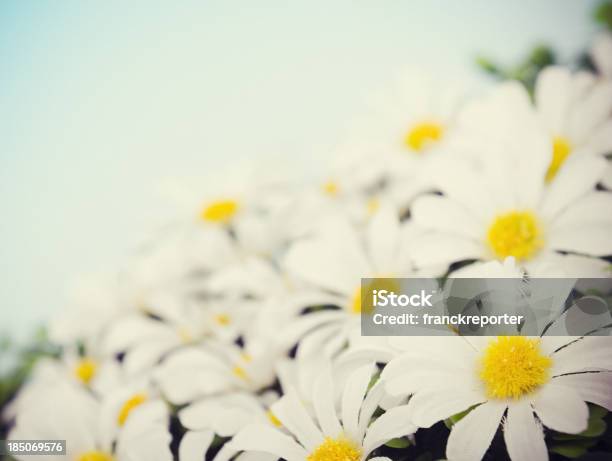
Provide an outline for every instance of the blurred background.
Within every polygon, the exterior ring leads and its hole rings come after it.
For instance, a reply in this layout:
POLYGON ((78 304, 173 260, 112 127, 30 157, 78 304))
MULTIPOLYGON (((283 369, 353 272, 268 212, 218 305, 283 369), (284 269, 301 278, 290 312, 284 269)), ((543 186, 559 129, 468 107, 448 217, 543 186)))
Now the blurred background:
POLYGON ((573 58, 588 45, 596 29, 591 17, 595 1, 557 0, 388 1, 354 0, 291 2, 285 0, 231 1, 33 1, 0 1, 0 331, 23 339, 66 302, 66 290, 79 274, 113 271, 148 232, 173 215, 172 204, 163 198, 163 184, 197 179, 205 182, 241 159, 272 157, 288 160, 302 175, 314 174, 355 114, 363 110, 365 96, 389 82, 405 66, 421 66, 448 79, 487 80, 473 62, 482 53, 506 64, 521 59, 537 43, 553 45, 561 61, 573 58))

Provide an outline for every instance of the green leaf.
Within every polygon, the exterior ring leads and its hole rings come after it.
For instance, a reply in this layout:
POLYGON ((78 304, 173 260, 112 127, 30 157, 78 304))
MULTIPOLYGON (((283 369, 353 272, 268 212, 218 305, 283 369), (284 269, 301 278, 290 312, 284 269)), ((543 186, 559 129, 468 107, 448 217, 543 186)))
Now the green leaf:
POLYGON ((451 429, 453 425, 460 421, 462 419, 478 405, 473 405, 467 409, 450 417, 444 421, 444 422, 447 427, 447 428, 451 429))
POLYGON ((498 76, 502 73, 498 66, 486 57, 480 56, 476 58, 476 63, 481 69, 490 74, 498 76))
POLYGON ((551 452, 556 453, 562 456, 569 458, 577 458, 583 455, 587 452, 587 448, 581 445, 577 444, 564 444, 562 445, 553 445, 550 449, 551 452))
POLYGON ((553 50, 549 46, 545 45, 539 45, 533 48, 525 64, 532 65, 540 69, 547 66, 554 64, 556 59, 553 50))
POLYGON ((589 420, 589 424, 587 428, 584 432, 578 434, 583 437, 590 437, 588 438, 598 437, 605 433, 607 426, 606 422, 601 419, 592 419, 594 420, 589 420))
POLYGON ((597 22, 608 28, 612 30, 612 2, 606 1, 597 6, 594 12, 594 17, 597 22))
POLYGON ((589 407, 589 419, 601 419, 605 417, 608 413, 607 409, 604 408, 600 406, 592 404, 590 404, 589 407))
POLYGON ((403 449, 409 447, 411 444, 410 440, 404 437, 400 437, 402 438, 395 438, 388 441, 385 445, 391 448, 403 449))

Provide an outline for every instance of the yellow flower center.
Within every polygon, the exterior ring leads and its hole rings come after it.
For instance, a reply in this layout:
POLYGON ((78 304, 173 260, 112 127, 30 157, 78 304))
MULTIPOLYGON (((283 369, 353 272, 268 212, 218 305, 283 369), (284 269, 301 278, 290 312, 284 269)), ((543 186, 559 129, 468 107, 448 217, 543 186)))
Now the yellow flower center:
POLYGON ((225 314, 218 314, 214 316, 214 321, 221 326, 227 326, 231 324, 231 318, 229 315, 225 314))
POLYGON ((414 151, 420 152, 442 139, 444 133, 444 129, 442 125, 436 122, 423 122, 415 125, 406 133, 404 140, 405 146, 414 151))
POLYGON ((177 333, 182 342, 187 344, 188 343, 192 342, 194 338, 191 332, 188 328, 184 327, 180 327, 177 331, 177 333))
POLYGON ((79 456, 78 461, 114 461, 114 458, 109 454, 104 452, 98 451, 90 451, 86 452, 79 456))
POLYGON ((312 453, 307 456, 307 461, 359 461, 361 458, 362 452, 361 448, 349 439, 343 437, 335 439, 326 436, 323 443, 316 448, 312 453))
POLYGON ((201 218, 206 221, 211 222, 225 224, 229 223, 238 211, 239 205, 237 201, 232 199, 228 199, 224 200, 219 200, 211 203, 205 206, 201 213, 201 218))
POLYGON ((338 184, 334 181, 333 180, 329 180, 323 184, 322 189, 323 193, 328 196, 332 197, 336 196, 339 192, 339 188, 338 184))
POLYGON ((552 181, 556 175, 558 171, 572 151, 572 146, 567 138, 561 137, 553 137, 553 153, 551 162, 546 173, 545 179, 547 183, 548 182, 552 181))
POLYGON ((371 216, 372 215, 373 215, 377 212, 380 207, 380 202, 377 197, 373 197, 368 200, 366 204, 367 214, 371 216))
POLYGON ((518 260, 525 260, 531 258, 543 245, 542 231, 535 215, 529 211, 513 211, 497 216, 491 225, 488 231, 487 236, 488 243, 495 256, 500 259, 504 259, 509 256, 513 256, 518 260))
POLYGON ((75 377, 85 384, 89 384, 91 380, 95 377, 98 365, 95 361, 90 358, 83 358, 79 360, 74 369, 75 377))
POLYGON ((233 367, 232 372, 233 374, 242 380, 247 381, 249 380, 249 376, 244 368, 238 365, 237 365, 233 367))
POLYGON ((144 403, 148 398, 146 394, 142 393, 137 393, 130 398, 124 403, 119 412, 117 420, 119 425, 123 426, 127 420, 131 412, 137 407, 144 403))
POLYGON ((279 428, 282 427, 282 424, 280 420, 275 416, 271 410, 266 411, 266 415, 268 419, 274 426, 279 428))
POLYGON ((509 337, 503 336, 492 340, 485 351, 481 360, 479 375, 485 385, 487 396, 494 399, 503 399, 512 398, 517 399, 532 392, 549 381, 549 370, 552 364, 552 359, 541 352, 539 339, 530 339, 518 336, 509 337))
POLYGON ((363 312, 367 314, 373 313, 375 309, 373 303, 372 294, 373 290, 386 290, 390 292, 400 293, 401 288, 399 283, 395 280, 391 278, 377 278, 370 281, 370 282, 356 288, 351 299, 350 308, 351 313, 358 315, 363 312))

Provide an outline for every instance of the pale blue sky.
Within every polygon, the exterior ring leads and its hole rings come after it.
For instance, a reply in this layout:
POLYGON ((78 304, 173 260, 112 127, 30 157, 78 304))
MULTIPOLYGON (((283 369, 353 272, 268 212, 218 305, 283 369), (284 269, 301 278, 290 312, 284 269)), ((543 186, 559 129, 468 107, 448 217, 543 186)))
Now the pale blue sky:
POLYGON ((525 54, 535 42, 551 42, 567 59, 587 45, 595 30, 590 18, 594 1, 559 0, 383 1, 158 1, 37 1, 5 0, 0 7, 0 328, 23 334, 63 305, 66 285, 77 273, 112 269, 117 267, 142 236, 168 214, 155 191, 165 178, 199 175, 205 180, 218 168, 243 158, 271 154, 287 157, 310 172, 355 113, 362 108, 364 95, 386 84, 403 66, 422 66, 452 79, 474 73, 473 57, 481 52, 509 63, 525 54))

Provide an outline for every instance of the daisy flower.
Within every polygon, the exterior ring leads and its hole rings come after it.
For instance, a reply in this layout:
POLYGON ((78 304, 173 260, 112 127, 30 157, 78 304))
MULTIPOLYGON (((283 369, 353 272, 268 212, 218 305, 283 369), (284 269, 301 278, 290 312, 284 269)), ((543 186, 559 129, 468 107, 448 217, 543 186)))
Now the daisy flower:
POLYGON ((353 130, 356 134, 345 143, 339 153, 339 163, 352 166, 356 171, 369 182, 389 182, 388 193, 397 200, 403 198, 402 207, 418 193, 430 188, 429 175, 425 173, 430 160, 444 155, 454 143, 456 118, 464 91, 456 86, 450 85, 442 85, 425 72, 414 70, 404 72, 388 90, 377 93, 372 99, 372 113, 356 122, 353 130), (356 157, 354 163, 347 160, 352 156, 356 157), (353 166, 358 162, 362 165, 360 169, 353 166), (369 173, 363 174, 362 169, 369 173))
POLYGON ((279 356, 279 352, 272 348, 262 344, 247 344, 244 348, 231 344, 225 344, 208 341, 202 344, 183 347, 169 354, 154 371, 155 380, 166 398, 174 404, 183 405, 205 397, 238 391, 258 392, 273 384, 275 378, 274 365, 279 356))
POLYGON ((594 75, 584 72, 573 73, 565 67, 553 66, 545 69, 539 74, 535 86, 535 104, 537 112, 551 140, 552 148, 552 158, 546 173, 546 180, 551 181, 570 155, 600 155, 609 153, 612 149, 612 81, 596 79, 594 75))
POLYGON ((334 309, 315 310, 302 315, 300 311, 287 314, 294 316, 294 321, 289 320, 281 335, 282 342, 290 346, 299 341, 298 356, 304 356, 317 352, 322 352, 331 357, 342 349, 352 336, 360 336, 361 290, 361 278, 376 277, 408 276, 416 273, 407 248, 411 230, 400 222, 396 212, 385 204, 372 218, 363 232, 352 225, 347 219, 340 216, 323 222, 318 233, 293 244, 285 256, 283 265, 291 277, 319 293, 313 293, 309 304, 302 304, 301 309, 310 306, 335 306, 334 309))
MULTIPOLYGON (((43 457, 48 460, 99 461, 130 461, 136 459, 146 459, 160 461, 170 461, 173 459, 169 446, 172 437, 168 431, 168 414, 165 405, 161 402, 143 406, 133 410, 121 426, 120 430, 116 430, 115 415, 106 415, 103 410, 103 404, 86 391, 72 386, 59 386, 48 389, 39 395, 38 399, 20 410, 16 418, 15 426, 9 434, 9 440, 67 440, 66 455, 43 457), (112 417, 113 421, 107 421, 106 417, 112 417)), ((31 459, 30 455, 16 459, 31 459)))
POLYGON ((373 421, 373 415, 384 392, 379 383, 369 387, 376 368, 372 363, 354 370, 341 390, 340 406, 336 406, 334 384, 330 369, 322 366, 320 375, 313 386, 314 417, 310 415, 295 392, 290 391, 271 407, 273 412, 286 432, 270 426, 261 424, 249 425, 237 434, 227 445, 232 449, 238 451, 268 453, 288 461, 359 461, 370 459, 381 461, 389 459, 378 457, 370 458, 371 452, 391 439, 412 434, 415 428, 409 420, 406 406, 398 406, 384 413, 373 421))
POLYGON ((504 151, 490 156, 480 169, 464 163, 452 162, 438 172, 439 187, 444 195, 428 195, 417 198, 411 209, 413 222, 424 232, 413 239, 410 250, 416 265, 451 264, 455 262, 470 260, 474 261, 503 260, 509 257, 515 258, 518 264, 532 275, 547 275, 551 267, 561 265, 572 275, 591 276, 607 276, 609 264, 596 258, 612 254, 612 244, 609 236, 612 229, 612 194, 594 189, 607 164, 604 159, 591 156, 574 157, 559 172, 554 182, 547 186, 542 179, 549 164, 547 141, 539 137, 525 139, 511 144, 495 144, 496 148, 504 151))
POLYGON ((513 461, 548 460, 548 455, 542 426, 564 433, 577 434, 586 429, 589 412, 586 402, 591 402, 612 410, 612 341, 607 337, 499 337, 393 338, 395 345, 404 350, 403 354, 389 363, 380 376, 390 394, 412 395, 408 405, 412 421, 419 427, 427 428, 439 421, 467 410, 472 410, 452 428, 446 450, 449 461, 476 461, 482 459, 499 427, 503 426, 504 437, 508 453, 513 461))
POLYGON ((123 367, 128 374, 136 374, 153 366, 168 353, 187 344, 196 344, 206 339, 212 339, 231 343, 244 334, 255 314, 256 305, 247 302, 200 298, 198 293, 187 293, 183 294, 168 290, 150 298, 145 312, 134 311, 119 318, 109 327, 101 339, 100 344, 104 352, 109 355, 123 354, 123 367))

